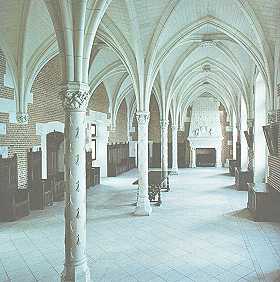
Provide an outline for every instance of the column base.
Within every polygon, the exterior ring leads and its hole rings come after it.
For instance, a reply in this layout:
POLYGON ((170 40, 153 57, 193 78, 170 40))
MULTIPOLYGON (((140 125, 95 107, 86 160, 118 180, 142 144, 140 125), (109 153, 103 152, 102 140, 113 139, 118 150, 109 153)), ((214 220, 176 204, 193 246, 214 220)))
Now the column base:
POLYGON ((217 168, 222 168, 222 163, 218 163, 214 166, 217 168))
POLYGON ((172 167, 171 175, 178 175, 178 168, 174 168, 174 170, 172 167))
POLYGON ((152 210, 149 199, 142 199, 142 201, 139 197, 138 200, 136 208, 134 214, 136 216, 149 216, 152 212, 152 210))
POLYGON ((196 168, 196 165, 191 164, 190 163, 189 168, 196 168))
POLYGON ((63 272, 61 274, 61 282, 91 282, 90 273, 89 267, 88 266, 86 261, 85 263, 84 263, 80 265, 65 265, 64 268, 63 272))

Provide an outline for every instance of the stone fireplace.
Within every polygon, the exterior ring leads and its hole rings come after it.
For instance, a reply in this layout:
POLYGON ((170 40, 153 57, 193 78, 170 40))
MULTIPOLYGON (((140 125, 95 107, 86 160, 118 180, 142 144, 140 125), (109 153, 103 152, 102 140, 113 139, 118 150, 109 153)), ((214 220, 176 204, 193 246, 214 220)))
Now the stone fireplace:
POLYGON ((192 111, 190 129, 188 139, 189 140, 191 149, 190 154, 190 167, 195 168, 197 165, 202 166, 207 166, 207 157, 208 159, 208 165, 212 167, 213 156, 215 156, 214 166, 218 167, 222 166, 221 158, 222 150, 222 142, 223 140, 219 109, 220 104, 218 100, 213 97, 209 96, 203 97, 198 98, 192 105, 192 111))

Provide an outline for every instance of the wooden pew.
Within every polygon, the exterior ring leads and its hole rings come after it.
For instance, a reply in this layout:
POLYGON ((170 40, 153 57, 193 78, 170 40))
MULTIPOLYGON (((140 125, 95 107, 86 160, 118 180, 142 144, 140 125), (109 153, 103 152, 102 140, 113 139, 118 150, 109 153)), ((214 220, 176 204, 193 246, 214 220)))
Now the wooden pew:
POLYGON ((280 198, 280 193, 274 189, 267 183, 262 183, 258 184, 250 183, 248 185, 249 188, 248 193, 248 198, 247 207, 250 211, 253 216, 255 221, 280 221, 280 204, 279 206, 280 198))
POLYGON ((3 158, 0 155, 0 221, 11 221, 16 220, 24 216, 26 216, 30 213, 29 198, 29 193, 28 189, 18 189, 18 183, 17 160, 17 156, 15 155, 10 158, 3 158))
POLYGON ((135 160, 134 158, 130 158, 129 155, 129 146, 126 142, 126 144, 115 144, 107 145, 107 173, 109 177, 114 177, 131 169, 135 167, 135 160))
POLYGON ((233 159, 229 160, 229 172, 231 176, 235 176, 235 168, 236 168, 240 167, 238 165, 238 161, 236 160, 231 160, 233 159))
POLYGON ((248 191, 248 183, 252 183, 253 181, 253 173, 250 171, 244 171, 236 167, 235 168, 235 184, 236 190, 241 191, 248 191))

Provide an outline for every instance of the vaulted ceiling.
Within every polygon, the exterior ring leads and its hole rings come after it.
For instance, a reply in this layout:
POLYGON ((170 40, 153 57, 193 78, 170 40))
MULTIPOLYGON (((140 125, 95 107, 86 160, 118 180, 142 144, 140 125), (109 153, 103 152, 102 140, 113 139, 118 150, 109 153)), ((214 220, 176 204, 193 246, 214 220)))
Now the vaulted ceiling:
MULTIPOLYGON (((274 0, 151 0, 87 0, 85 21, 89 23, 87 27, 95 28, 90 23, 99 7, 106 7, 98 24, 93 45, 87 48, 91 50, 89 67, 87 71, 92 94, 102 81, 108 93, 113 115, 123 99, 129 99, 131 105, 136 104, 133 108, 148 109, 150 95, 154 93, 161 109, 161 118, 167 118, 170 110, 175 118, 184 113, 188 107, 200 94, 209 93, 216 97, 229 109, 238 115, 238 104, 243 98, 249 110, 253 99, 253 88, 256 72, 260 72, 266 83, 270 108, 276 107, 274 95, 277 83, 280 83, 279 70, 280 44, 280 0, 274 0), (144 87, 138 87, 142 82, 144 87)), ((0 0, 0 47, 6 55, 13 76, 18 102, 18 111, 23 110, 35 77, 45 63, 59 53, 62 45, 58 30, 63 29, 56 9, 59 1, 53 0, 0 0)))

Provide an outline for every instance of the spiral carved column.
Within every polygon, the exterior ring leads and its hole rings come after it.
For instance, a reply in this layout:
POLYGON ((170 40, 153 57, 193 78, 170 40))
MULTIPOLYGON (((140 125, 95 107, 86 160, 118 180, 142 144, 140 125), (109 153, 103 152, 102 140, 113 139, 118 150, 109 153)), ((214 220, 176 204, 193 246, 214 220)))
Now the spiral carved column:
POLYGON ((152 211, 148 195, 148 128, 150 117, 150 112, 136 112, 136 116, 138 124, 138 191, 137 204, 135 212, 135 215, 140 215, 145 216, 150 215, 152 211))
POLYGON ((86 129, 86 109, 88 101, 88 89, 87 85, 75 84, 71 84, 66 87, 62 94, 63 103, 65 108, 65 178, 66 182, 65 201, 65 258, 64 269, 61 275, 61 281, 90 281, 90 273, 87 262, 86 249, 86 166, 85 161, 86 129))

